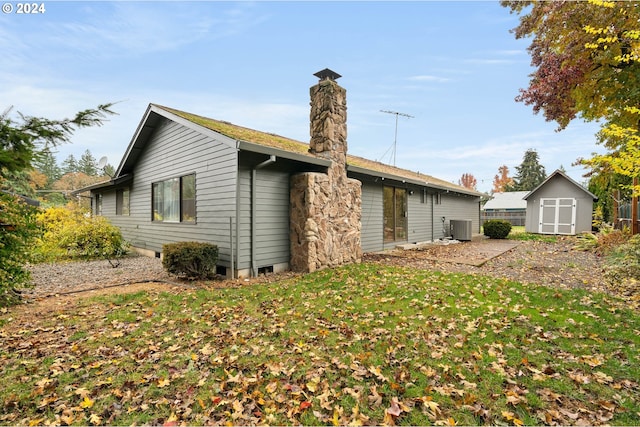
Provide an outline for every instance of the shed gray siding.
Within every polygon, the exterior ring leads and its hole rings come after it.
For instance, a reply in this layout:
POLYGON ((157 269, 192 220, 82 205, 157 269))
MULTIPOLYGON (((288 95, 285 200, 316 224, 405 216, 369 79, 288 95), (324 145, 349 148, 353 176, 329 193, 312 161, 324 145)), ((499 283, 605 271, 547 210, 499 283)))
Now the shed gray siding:
POLYGON ((130 188, 130 216, 115 215, 115 191, 105 192, 103 196, 103 214, 122 230, 123 237, 135 247, 161 253, 163 243, 192 240, 216 244, 219 248, 219 264, 230 266, 230 236, 229 217, 235 217, 235 209, 237 154, 233 141, 221 135, 218 140, 167 119, 162 119, 141 154, 131 183, 123 188, 130 188), (151 197, 152 183, 193 173, 195 173, 196 187, 196 223, 169 223, 152 221, 152 208, 151 197))
POLYGON ((561 198, 572 198, 576 199, 576 211, 575 234, 592 231, 593 197, 577 186, 560 175, 556 175, 552 177, 527 198, 527 208, 525 230, 528 232, 539 233, 540 210, 540 200, 544 198, 554 199, 561 198))

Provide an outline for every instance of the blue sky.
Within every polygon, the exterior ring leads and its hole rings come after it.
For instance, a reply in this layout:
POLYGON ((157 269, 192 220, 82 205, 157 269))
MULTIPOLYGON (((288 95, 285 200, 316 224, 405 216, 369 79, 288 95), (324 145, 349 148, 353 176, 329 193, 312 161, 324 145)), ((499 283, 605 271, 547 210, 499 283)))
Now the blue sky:
POLYGON ((577 121, 561 132, 555 132, 556 125, 534 115, 529 107, 514 101, 519 89, 527 86, 531 70, 526 40, 515 40, 509 30, 517 25, 517 17, 494 1, 327 2, 111 1, 46 1, 44 14, 19 15, 14 12, 0 14, 0 110, 10 106, 28 115, 62 118, 102 103, 120 101, 114 108, 120 114, 101 127, 78 131, 70 143, 57 148, 60 161, 72 153, 78 158, 88 148, 97 159, 105 155, 116 168, 149 102, 159 104, 308 142, 309 138, 309 88, 318 81, 312 74, 327 67, 344 76, 337 81, 347 90, 349 153, 390 163, 395 133, 395 116, 380 110, 395 111, 414 117, 399 116, 395 165, 457 183, 463 172, 475 175, 480 191, 489 191, 499 166, 506 164, 514 175, 526 149, 535 148, 548 174, 562 165, 575 180, 582 182, 583 168, 570 166, 576 159, 603 150, 594 142, 598 124, 577 121))

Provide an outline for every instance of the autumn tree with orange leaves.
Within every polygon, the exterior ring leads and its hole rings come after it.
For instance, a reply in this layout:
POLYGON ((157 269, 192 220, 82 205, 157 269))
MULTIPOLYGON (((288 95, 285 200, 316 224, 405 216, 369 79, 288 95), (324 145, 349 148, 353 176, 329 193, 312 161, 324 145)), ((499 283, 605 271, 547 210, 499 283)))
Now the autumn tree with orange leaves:
POLYGON ((494 176, 493 184, 492 193, 501 192, 505 192, 509 187, 513 185, 513 178, 509 176, 509 169, 507 165, 503 165, 498 168, 498 174, 494 176))
POLYGON ((464 187, 469 189, 476 190, 477 188, 477 180, 472 174, 468 173, 464 173, 461 177, 459 181, 459 185, 464 186, 464 187))

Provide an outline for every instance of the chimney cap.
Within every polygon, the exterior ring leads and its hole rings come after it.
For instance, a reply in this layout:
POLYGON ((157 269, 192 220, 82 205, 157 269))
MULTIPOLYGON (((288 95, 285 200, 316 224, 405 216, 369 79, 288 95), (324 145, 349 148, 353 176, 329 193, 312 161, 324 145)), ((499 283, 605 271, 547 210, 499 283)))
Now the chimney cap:
POLYGON ((318 72, 313 75, 317 77, 321 80, 335 80, 343 76, 327 68, 325 68, 325 69, 318 72))

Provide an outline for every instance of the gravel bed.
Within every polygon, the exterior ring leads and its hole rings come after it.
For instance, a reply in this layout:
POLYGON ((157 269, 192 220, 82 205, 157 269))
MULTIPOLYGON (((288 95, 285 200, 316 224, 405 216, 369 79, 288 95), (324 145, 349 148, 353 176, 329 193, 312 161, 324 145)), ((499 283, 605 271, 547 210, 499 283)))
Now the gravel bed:
POLYGON ((30 265, 29 269, 31 273, 31 283, 35 287, 23 290, 23 295, 28 298, 41 298, 56 295, 61 295, 95 289, 101 289, 133 283, 148 282, 167 282, 172 283, 176 280, 165 272, 160 259, 143 256, 127 256, 114 262, 115 267, 107 260, 83 261, 30 265))
POLYGON ((474 261, 477 255, 482 255, 487 247, 492 245, 494 241, 467 242, 445 246, 432 246, 424 249, 400 251, 396 250, 381 254, 366 255, 365 260, 382 263, 437 271, 487 275, 527 283, 533 283, 562 288, 580 288, 596 291, 607 291, 603 276, 603 263, 601 258, 592 252, 576 251, 573 247, 576 241, 571 238, 560 238, 556 244, 538 241, 523 241, 517 246, 479 265, 471 265, 461 259, 474 261))
MULTIPOLYGON (((417 250, 395 250, 377 254, 365 254, 364 261, 439 271, 489 275, 519 281, 523 283, 535 283, 562 288, 584 288, 590 290, 607 291, 602 274, 602 259, 590 252, 573 251, 574 240, 566 239, 555 243, 533 242, 522 242, 516 247, 488 260, 483 265, 471 265, 455 261, 464 258, 467 262, 485 258, 492 248, 492 241, 468 242, 452 245, 436 245, 417 250)), ((119 286, 137 283, 160 282, 178 286, 231 287, 242 286, 259 282, 264 283, 295 276, 292 272, 267 275, 258 278, 229 280, 220 278, 204 282, 190 282, 178 279, 164 271, 160 259, 143 256, 129 256, 119 260, 119 265, 115 268, 106 260, 30 265, 32 287, 22 292, 27 299, 39 299, 50 296, 72 294, 83 291, 101 289, 117 290, 119 286)))

